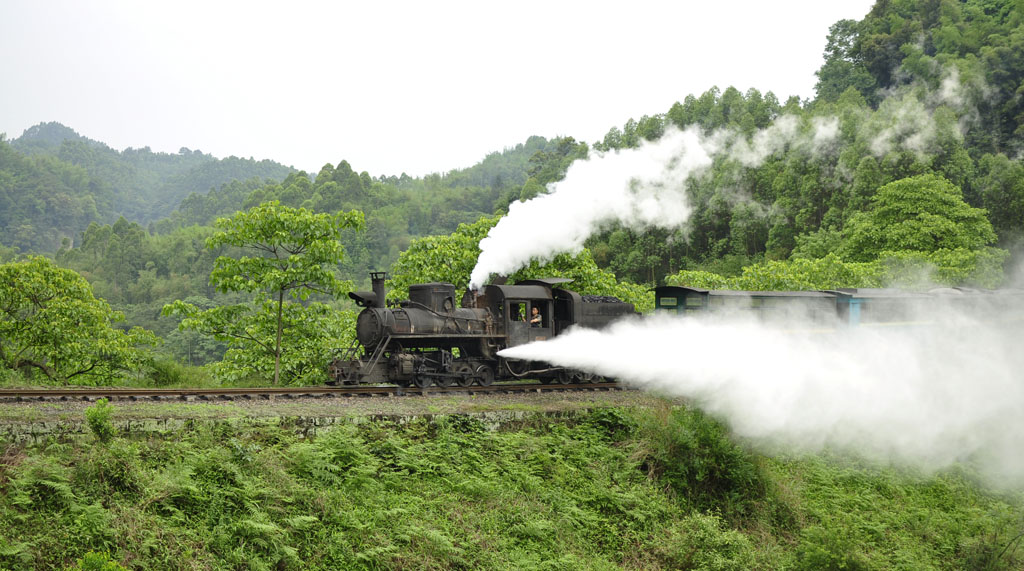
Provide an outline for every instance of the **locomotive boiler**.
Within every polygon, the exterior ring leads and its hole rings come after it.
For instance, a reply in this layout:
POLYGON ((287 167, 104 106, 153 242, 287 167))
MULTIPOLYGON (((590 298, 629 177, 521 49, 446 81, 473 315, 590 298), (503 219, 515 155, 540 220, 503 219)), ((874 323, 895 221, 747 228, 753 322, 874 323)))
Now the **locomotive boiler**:
POLYGON ((547 383, 557 382, 565 384, 598 380, 584 373, 543 363, 506 359, 497 355, 502 349, 557 336, 572 327, 600 328, 621 317, 635 314, 634 306, 611 297, 585 296, 557 286, 572 281, 560 278, 527 280, 513 285, 487 285, 480 291, 466 291, 457 307, 455 285, 448 283, 426 283, 409 286, 409 298, 391 307, 386 304, 386 273, 375 272, 371 274, 372 291, 350 292, 348 296, 364 309, 358 315, 356 328, 357 338, 353 346, 340 353, 330 365, 329 375, 333 384, 394 383, 403 386, 491 385, 494 381, 528 377, 547 383))

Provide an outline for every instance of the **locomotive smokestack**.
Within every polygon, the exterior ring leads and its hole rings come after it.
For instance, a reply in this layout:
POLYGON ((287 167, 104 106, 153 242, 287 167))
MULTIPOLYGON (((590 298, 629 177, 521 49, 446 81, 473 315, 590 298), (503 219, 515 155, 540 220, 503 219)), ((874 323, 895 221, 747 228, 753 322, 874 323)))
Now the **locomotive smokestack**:
POLYGON ((375 300, 374 307, 384 308, 386 305, 386 287, 385 283, 387 278, 387 272, 371 272, 372 289, 376 299, 375 300))

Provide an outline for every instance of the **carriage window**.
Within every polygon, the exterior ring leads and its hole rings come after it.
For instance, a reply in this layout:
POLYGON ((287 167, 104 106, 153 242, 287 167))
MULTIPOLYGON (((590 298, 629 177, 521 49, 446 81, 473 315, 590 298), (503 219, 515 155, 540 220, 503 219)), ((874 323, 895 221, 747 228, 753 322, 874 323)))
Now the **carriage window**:
POLYGON ((526 321, 526 303, 517 302, 519 303, 509 303, 509 319, 513 321, 526 321))
POLYGON ((675 307, 677 304, 677 299, 674 297, 661 297, 660 300, 660 307, 675 307))

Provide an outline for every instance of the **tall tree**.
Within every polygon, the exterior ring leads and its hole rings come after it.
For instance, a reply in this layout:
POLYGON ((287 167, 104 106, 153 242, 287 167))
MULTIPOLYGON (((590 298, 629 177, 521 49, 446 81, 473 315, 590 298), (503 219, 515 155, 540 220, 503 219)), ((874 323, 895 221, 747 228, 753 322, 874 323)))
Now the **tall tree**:
POLYGON ((274 385, 280 382, 282 343, 286 314, 301 313, 302 306, 286 307, 286 297, 305 301, 314 292, 338 297, 349 285, 337 275, 337 267, 344 257, 344 248, 338 239, 343 229, 363 227, 363 214, 357 211, 315 214, 305 209, 285 207, 274 200, 216 221, 219 231, 206 242, 209 249, 234 248, 235 256, 219 255, 211 273, 211 283, 221 292, 247 292, 257 294, 255 316, 244 306, 221 307, 205 311, 180 301, 165 307, 164 314, 185 314, 182 326, 206 331, 230 341, 256 346, 270 352, 274 360, 274 385), (269 341, 253 331, 266 331, 267 312, 274 325, 273 342, 269 341))
POLYGON ((844 230, 847 238, 842 247, 843 258, 856 261, 871 261, 884 252, 908 251, 929 253, 939 250, 978 250, 995 241, 996 236, 984 210, 970 207, 964 200, 960 189, 942 177, 934 174, 925 174, 895 181, 880 188, 873 200, 872 209, 868 212, 855 215, 844 230))
POLYGON ((875 80, 868 71, 861 60, 859 53, 854 51, 854 43, 857 39, 860 25, 857 21, 846 19, 837 22, 830 27, 824 57, 825 63, 816 73, 818 81, 815 87, 819 102, 835 102, 848 88, 854 88, 866 98, 874 98, 875 80))

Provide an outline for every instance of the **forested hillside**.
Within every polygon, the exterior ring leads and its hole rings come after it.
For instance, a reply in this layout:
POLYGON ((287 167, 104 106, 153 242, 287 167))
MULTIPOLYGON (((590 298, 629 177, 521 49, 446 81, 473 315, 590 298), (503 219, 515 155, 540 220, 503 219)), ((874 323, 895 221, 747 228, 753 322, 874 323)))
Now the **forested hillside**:
POLYGON ((74 241, 90 222, 112 223, 119 217, 144 224, 166 217, 191 192, 205 193, 230 181, 256 179, 265 184, 270 180, 280 180, 295 170, 274 162, 230 157, 220 160, 201 152, 182 148, 178 154, 156 153, 147 148, 117 151, 100 142, 89 139, 58 123, 42 123, 27 130, 19 138, 9 141, 0 139, 0 243, 26 251, 54 252, 65 238, 74 241))
POLYGON ((1024 236, 1024 166, 1020 159, 1024 136, 1024 12, 1019 2, 1001 1, 879 2, 863 21, 843 20, 831 28, 814 100, 802 103, 791 97, 783 105, 774 94, 713 88, 699 96, 689 96, 662 114, 629 121, 621 128, 613 128, 594 148, 603 151, 632 147, 660 138, 667 128, 697 126, 705 132, 729 128, 751 135, 785 116, 795 117, 804 130, 816 122, 837 121, 838 137, 833 144, 817 148, 790 148, 752 169, 728 160, 717 160, 710 175, 695 181, 691 195, 696 211, 687 229, 638 232, 622 228, 612 229, 589 242, 597 260, 625 278, 639 282, 657 282, 679 270, 705 267, 732 275, 751 262, 825 256, 849 236, 849 223, 858 213, 870 210, 876 190, 894 181, 932 172, 955 185, 968 205, 986 210, 1002 248, 1018 249, 1024 236))

